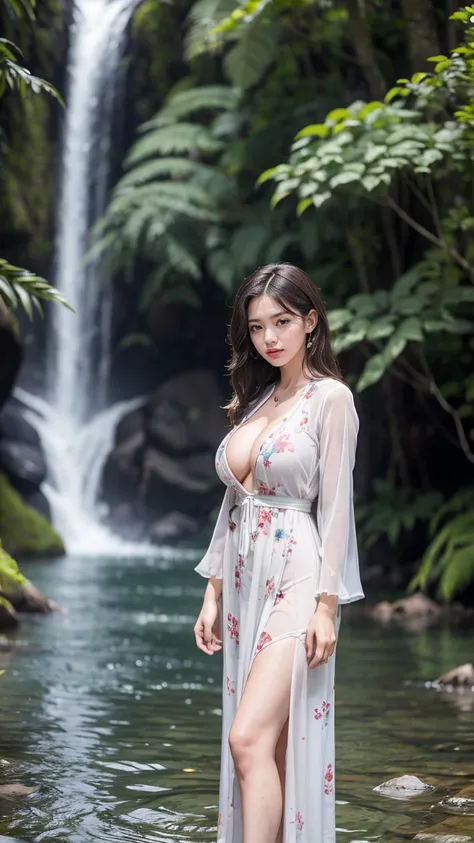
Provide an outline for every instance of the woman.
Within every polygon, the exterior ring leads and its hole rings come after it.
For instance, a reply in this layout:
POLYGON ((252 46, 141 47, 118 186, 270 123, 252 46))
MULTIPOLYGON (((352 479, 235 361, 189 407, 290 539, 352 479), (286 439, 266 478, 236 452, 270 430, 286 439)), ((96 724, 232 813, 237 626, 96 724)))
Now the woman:
POLYGON ((352 496, 352 479, 358 423, 351 392, 342 381, 330 345, 327 317, 319 293, 305 272, 289 264, 274 264, 259 269, 246 279, 236 296, 229 332, 232 354, 229 370, 235 394, 227 408, 233 428, 220 445, 216 459, 217 472, 227 488, 210 547, 196 570, 209 580, 195 631, 197 646, 210 656, 223 647, 224 662, 222 755, 217 843, 330 843, 335 840, 334 751, 334 658, 341 605, 364 597, 359 576, 352 496))

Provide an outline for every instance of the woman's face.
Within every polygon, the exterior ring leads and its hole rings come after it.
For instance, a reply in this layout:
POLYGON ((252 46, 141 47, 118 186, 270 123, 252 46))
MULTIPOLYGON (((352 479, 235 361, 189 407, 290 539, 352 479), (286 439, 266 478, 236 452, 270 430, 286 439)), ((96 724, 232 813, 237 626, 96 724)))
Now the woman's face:
POLYGON ((308 335, 314 328, 317 322, 317 316, 315 311, 311 311, 306 317, 283 310, 280 304, 270 296, 262 295, 251 299, 248 306, 248 326, 251 340, 257 352, 266 360, 274 366, 279 368, 288 363, 297 356, 303 358, 308 335))

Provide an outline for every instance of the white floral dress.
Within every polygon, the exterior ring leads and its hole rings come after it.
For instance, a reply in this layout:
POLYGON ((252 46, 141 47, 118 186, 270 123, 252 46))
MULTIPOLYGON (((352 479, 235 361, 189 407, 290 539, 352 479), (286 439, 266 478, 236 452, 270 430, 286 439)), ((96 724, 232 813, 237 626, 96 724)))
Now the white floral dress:
MULTIPOLYGON (((226 443, 236 428, 230 431, 221 444, 216 455, 216 470, 227 488, 209 549, 196 570, 203 576, 223 579, 222 600, 224 676, 223 691, 223 725, 218 827, 218 843, 242 843, 241 805, 239 788, 228 743, 228 735, 254 659, 261 650, 290 635, 297 639, 293 666, 286 765, 283 843, 333 843, 335 839, 334 679, 335 653, 327 663, 309 671, 305 651, 305 631, 321 594, 337 595, 339 606, 362 598, 353 510, 352 473, 355 459, 358 419, 350 390, 334 378, 321 378, 305 386, 298 401, 262 443, 254 470, 256 492, 250 495, 231 472, 226 457, 226 443)), ((271 395, 273 386, 240 424, 248 420, 271 395)))

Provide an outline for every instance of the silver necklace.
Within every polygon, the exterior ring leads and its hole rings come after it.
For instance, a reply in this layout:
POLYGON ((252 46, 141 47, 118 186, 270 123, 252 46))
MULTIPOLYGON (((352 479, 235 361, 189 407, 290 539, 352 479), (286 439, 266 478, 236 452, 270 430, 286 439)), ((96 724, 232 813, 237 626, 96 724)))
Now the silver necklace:
MULTIPOLYGON (((303 387, 306 383, 306 380, 304 383, 293 388, 293 390, 292 395, 296 393, 298 389, 302 389, 303 387)), ((280 398, 278 394, 274 394, 273 397, 274 402, 277 403, 279 402, 280 398)))

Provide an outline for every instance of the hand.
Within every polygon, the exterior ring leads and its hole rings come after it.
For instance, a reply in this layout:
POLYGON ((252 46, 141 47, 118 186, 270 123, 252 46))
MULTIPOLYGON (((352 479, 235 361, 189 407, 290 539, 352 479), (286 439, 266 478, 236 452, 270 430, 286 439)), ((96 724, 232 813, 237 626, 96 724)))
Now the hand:
POLYGON ((203 604, 201 611, 194 627, 194 631, 197 647, 207 654, 212 655, 216 652, 222 649, 222 642, 218 636, 219 607, 217 600, 207 599, 203 604))
POLYGON ((327 664, 329 657, 333 654, 337 642, 335 616, 325 605, 320 604, 311 619, 306 634, 306 654, 309 662, 308 667, 311 669, 321 664, 327 664))

